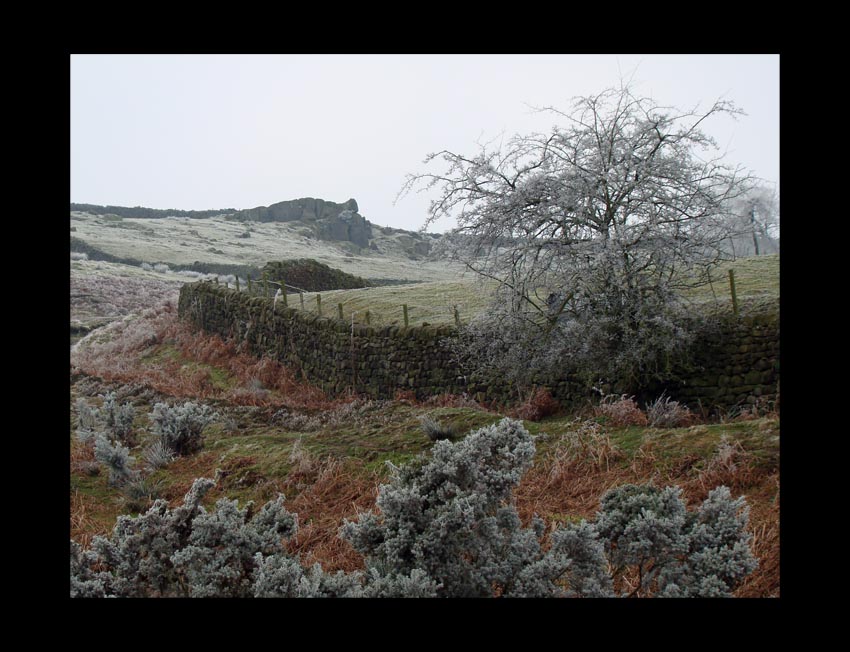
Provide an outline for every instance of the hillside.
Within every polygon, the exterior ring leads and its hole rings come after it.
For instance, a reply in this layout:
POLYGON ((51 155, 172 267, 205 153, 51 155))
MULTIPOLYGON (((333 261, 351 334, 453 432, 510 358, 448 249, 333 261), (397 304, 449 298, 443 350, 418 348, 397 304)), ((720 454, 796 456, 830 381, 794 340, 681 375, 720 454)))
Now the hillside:
POLYGON ((728 485, 736 496, 745 495, 751 510, 752 547, 761 564, 735 594, 744 597, 779 596, 779 416, 756 408, 707 423, 698 416, 678 426, 649 427, 632 413, 603 412, 590 406, 579 414, 556 414, 538 421, 531 402, 511 410, 494 410, 464 397, 440 396, 421 403, 400 394, 391 401, 371 401, 352 397, 331 400, 271 360, 254 358, 213 336, 193 332, 175 321, 173 304, 118 323, 88 337, 72 354, 70 496, 72 538, 86 546, 96 534, 107 534, 120 514, 142 512, 158 497, 176 508, 196 477, 220 478, 203 503, 208 510, 222 497, 260 504, 283 492, 288 509, 299 515, 300 529, 288 548, 309 563, 320 562, 327 571, 362 569, 363 558, 336 536, 342 521, 374 506, 379 485, 390 480, 393 465, 404 465, 434 446, 423 430, 420 418, 431 417, 461 437, 471 430, 498 421, 505 413, 520 416, 537 441, 534 463, 516 490, 516 506, 524 523, 537 513, 549 531, 562 524, 593 517, 606 488, 627 483, 678 484, 691 506, 704 499, 713 486, 728 485), (156 438, 151 429, 153 407, 158 402, 200 401, 212 407, 217 415, 204 432, 204 449, 163 465, 132 491, 110 484, 105 469, 95 460, 92 448, 77 437, 78 401, 100 407, 109 391, 134 406, 132 455, 142 469, 146 448, 156 438))
MULTIPOLYGON (((132 218, 71 212, 72 237, 86 245, 117 259, 133 262, 163 263, 173 267, 191 265, 196 262, 220 265, 249 265, 259 268, 271 261, 288 259, 311 258, 345 272, 373 281, 433 281, 454 279, 463 272, 461 268, 425 258, 416 252, 417 244, 427 242, 431 236, 385 228, 374 228, 369 248, 362 248, 351 242, 318 239, 311 226, 301 222, 244 222, 222 217, 195 218, 181 217, 155 218, 132 218)), ((78 248, 81 253, 91 253, 91 249, 78 248)))
MULTIPOLYGON (((140 514, 160 498, 176 508, 197 477, 218 478, 202 505, 210 511, 221 497, 261 505, 281 493, 300 523, 286 550, 329 571, 362 571, 365 559, 337 536, 343 522, 375 507, 380 485, 391 480, 394 468, 411 462, 435 448, 425 425, 436 423, 458 441, 474 429, 497 422, 505 415, 520 418, 535 440, 534 463, 513 494, 517 511, 525 526, 538 514, 548 534, 563 525, 594 518, 606 489, 630 483, 679 486, 692 510, 717 485, 729 486, 734 497, 744 496, 750 509, 749 535, 759 567, 734 594, 741 597, 779 597, 780 423, 776 405, 763 400, 713 415, 689 413, 678 422, 654 427, 647 424, 648 405, 619 404, 618 412, 590 402, 568 413, 536 394, 513 406, 482 405, 468 396, 439 395, 417 402, 411 392, 399 391, 388 401, 347 395, 333 399, 272 358, 258 358, 216 336, 194 331, 176 318, 176 298, 181 285, 211 271, 233 286, 234 274, 251 273, 274 261, 306 257, 374 282, 395 282, 386 286, 321 292, 325 314, 333 314, 342 302, 345 319, 361 320, 368 309, 372 325, 401 323, 405 303, 411 324, 453 324, 456 316, 463 322, 487 307, 487 287, 458 269, 414 252, 424 236, 375 227, 368 249, 352 243, 317 239, 311 226, 301 221, 242 221, 221 217, 127 217, 71 213, 72 234, 81 243, 71 261, 71 347, 70 512, 72 538, 86 548, 95 536, 108 534, 121 514, 140 514), (125 486, 111 480, 107 465, 97 459, 93 443, 79 427, 87 406, 103 408, 108 393, 133 406, 131 432, 126 451, 140 477, 125 486), (182 404, 190 400, 214 411, 200 450, 149 468, 157 403, 182 404), (174 271, 183 264, 197 271, 174 271), (85 259, 105 253, 108 260, 85 259)), ((739 304, 779 301, 779 256, 737 260, 717 269, 711 284, 695 289, 689 297, 710 308, 729 311, 728 269, 735 271, 739 304)), ((315 310, 317 292, 304 294, 305 310, 315 310)))

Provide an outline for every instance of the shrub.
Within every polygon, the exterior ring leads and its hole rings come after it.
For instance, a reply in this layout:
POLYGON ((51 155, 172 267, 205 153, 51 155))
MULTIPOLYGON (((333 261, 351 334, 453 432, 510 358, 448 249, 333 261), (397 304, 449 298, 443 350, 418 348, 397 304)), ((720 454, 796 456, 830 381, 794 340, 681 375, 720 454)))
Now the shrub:
POLYGON ((535 454, 533 440, 520 422, 506 419, 470 434, 457 443, 437 441, 429 457, 395 470, 390 483, 381 487, 377 503, 380 513, 366 512, 355 522, 345 522, 339 534, 366 558, 366 572, 326 574, 318 564, 306 569, 298 558, 287 555, 281 542, 296 532, 296 517, 285 511, 281 494, 257 511, 223 497, 209 513, 199 503, 214 481, 197 479, 180 507, 170 510, 164 500, 157 500, 144 515, 119 518, 110 537, 95 537, 88 552, 71 542, 71 596, 330 597, 616 596, 727 597, 756 566, 746 528, 748 513, 743 497, 733 501, 727 487, 716 488, 694 513, 685 509, 680 488, 624 485, 604 494, 596 521, 572 522, 554 532, 547 550, 544 523, 536 517, 524 528, 510 497, 535 454))
POLYGON ((693 415, 688 407, 676 402, 663 394, 653 402, 647 404, 646 409, 646 415, 650 426, 657 428, 669 428, 689 425, 693 419, 693 415))
POLYGON ((618 397, 614 395, 609 395, 603 398, 598 407, 598 413, 607 418, 610 424, 616 427, 639 426, 646 426, 648 422, 646 416, 640 409, 633 397, 629 397, 624 394, 618 397))
POLYGON ((517 408, 516 415, 519 419, 531 421, 538 421, 557 412, 560 407, 559 403, 552 397, 550 391, 546 388, 538 388, 534 389, 525 401, 517 408))
POLYGON ((129 455, 129 450, 117 442, 113 443, 102 433, 98 433, 95 437, 95 458, 109 469, 109 484, 113 486, 119 486, 123 485, 133 478, 135 474, 131 467, 133 460, 129 455))
POLYGON ((360 575, 325 575, 318 565, 305 571, 298 560, 284 555, 282 541, 293 536, 296 530, 296 519, 285 510, 282 495, 255 511, 252 502, 240 509, 235 501, 220 499, 210 513, 199 503, 215 483, 210 479, 197 479, 178 508, 170 509, 165 500, 156 500, 147 512, 137 517, 120 516, 109 537, 96 536, 89 551, 84 551, 72 540, 70 547, 71 597, 226 597, 311 597, 359 594, 360 575))
POLYGON ((497 424, 472 433, 456 444, 446 441, 435 442, 430 459, 397 470, 390 484, 382 486, 376 503, 382 514, 366 513, 356 522, 345 522, 340 535, 366 557, 368 566, 387 576, 410 575, 416 570, 424 572, 437 586, 437 595, 444 597, 481 597, 493 595, 494 587, 503 595, 554 595, 557 591, 553 581, 562 570, 545 558, 538 541, 544 530, 543 521, 535 519, 531 529, 523 528, 514 507, 506 504, 523 473, 531 464, 535 449, 531 437, 518 421, 505 419, 497 424))
POLYGON ((203 446, 203 440, 202 433, 205 427, 215 419, 215 412, 208 406, 191 402, 187 402, 182 405, 170 406, 164 403, 157 403, 152 411, 153 431, 160 437, 162 444, 171 450, 177 455, 186 455, 199 451, 203 446))
POLYGON ((131 403, 117 404, 116 396, 114 392, 110 392, 103 396, 104 400, 100 413, 106 426, 116 438, 129 446, 134 446, 136 443, 133 427, 133 422, 135 415, 135 409, 131 403))
POLYGON ((419 417, 421 429, 428 437, 431 441, 448 440, 454 439, 457 435, 456 428, 450 424, 445 426, 430 415, 424 415, 419 417))
POLYGON ((143 456, 147 464, 149 469, 154 470, 167 466, 175 457, 174 452, 160 440, 155 441, 143 451, 143 456))
POLYGON ((603 540, 608 560, 617 575, 622 576, 630 566, 636 571, 636 580, 629 587, 628 595, 657 595, 663 597, 729 597, 735 586, 757 567, 757 563, 749 548, 750 534, 745 531, 749 510, 742 497, 732 501, 728 487, 719 487, 712 491, 696 512, 687 513, 679 487, 658 488, 650 486, 623 485, 607 492, 602 499, 601 510, 595 524, 595 530, 603 540))
POLYGON ((96 409, 93 410, 84 399, 81 398, 76 401, 77 419, 77 425, 76 436, 79 441, 86 443, 92 440, 99 429, 96 409))
MULTIPOLYGON (((89 260, 88 254, 81 252, 71 252, 70 257, 71 260, 78 260, 85 261, 89 260)), ((72 226, 72 231, 76 230, 72 226)))
POLYGON ((135 408, 129 403, 118 405, 116 401, 116 394, 111 392, 103 395, 103 405, 100 409, 92 408, 82 399, 78 399, 76 405, 78 417, 77 439, 84 443, 90 441, 98 434, 103 434, 110 439, 117 439, 129 446, 133 447, 136 443, 133 427, 133 422, 135 415, 135 408))

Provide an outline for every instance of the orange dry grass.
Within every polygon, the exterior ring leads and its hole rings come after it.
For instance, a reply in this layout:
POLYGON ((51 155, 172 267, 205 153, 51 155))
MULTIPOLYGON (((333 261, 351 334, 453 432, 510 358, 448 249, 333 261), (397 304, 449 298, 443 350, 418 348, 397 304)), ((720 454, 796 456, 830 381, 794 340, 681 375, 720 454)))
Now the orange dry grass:
POLYGON ((95 462, 94 450, 93 446, 83 444, 76 440, 72 440, 70 452, 70 461, 71 473, 84 471, 87 464, 95 462))
POLYGON ((142 384, 169 395, 203 400, 216 399, 239 405, 325 409, 339 402, 330 400, 321 390, 297 379, 294 372, 275 360, 267 357, 257 358, 217 336, 197 332, 177 319, 176 303, 172 300, 145 311, 135 320, 111 324, 106 330, 113 335, 109 342, 90 342, 72 353, 72 365, 78 370, 110 381, 142 384), (161 356, 155 361, 144 357, 156 351, 152 347, 161 344, 171 345, 179 355, 161 356), (213 381, 212 369, 220 369, 227 374, 226 387, 213 381))
MULTIPOLYGON (((680 485, 683 489, 683 495, 692 509, 699 505, 711 489, 722 483, 731 488, 733 496, 744 495, 750 508, 749 530, 753 536, 751 546, 754 554, 759 560, 759 566, 735 592, 737 597, 778 597, 780 592, 779 555, 779 481, 777 472, 759 471, 751 464, 745 454, 740 453, 736 464, 709 463, 704 470, 693 468, 694 459, 686 456, 666 466, 659 465, 650 447, 642 447, 628 466, 608 463, 604 449, 591 454, 569 456, 561 448, 539 460, 525 476, 515 492, 516 505, 521 518, 527 523, 535 513, 547 521, 550 531, 560 526, 565 517, 591 519, 595 517, 602 495, 611 488, 626 483, 641 484, 651 482, 657 486, 680 485)), ((721 458, 728 463, 728 455, 721 458)))
POLYGON ((107 536, 112 527, 104 524, 102 517, 98 518, 98 510, 102 510, 102 507, 95 498, 75 490, 70 494, 70 523, 71 527, 70 538, 76 542, 83 548, 88 548, 94 536, 101 535, 107 536))
POLYGON ((319 562, 326 571, 333 572, 339 570, 350 571, 363 569, 363 559, 350 545, 339 538, 338 531, 345 519, 356 520, 358 513, 374 507, 380 481, 377 475, 365 472, 361 464, 354 461, 343 462, 331 459, 321 464, 315 472, 315 481, 286 504, 288 510, 299 515, 299 527, 297 535, 289 542, 288 549, 291 554, 300 554, 304 564, 308 565, 319 562))

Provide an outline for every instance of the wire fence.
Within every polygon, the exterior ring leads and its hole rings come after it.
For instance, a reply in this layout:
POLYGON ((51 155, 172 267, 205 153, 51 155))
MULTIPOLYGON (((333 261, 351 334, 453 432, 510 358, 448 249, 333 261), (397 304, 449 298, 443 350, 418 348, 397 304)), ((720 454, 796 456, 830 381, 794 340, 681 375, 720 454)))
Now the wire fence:
POLYGON ((361 300, 354 302, 334 302, 322 297, 322 293, 306 290, 281 281, 246 279, 236 278, 234 283, 213 278, 211 282, 254 296, 273 299, 275 309, 282 307, 295 309, 321 317, 334 318, 347 323, 378 327, 397 325, 407 327, 426 325, 442 325, 451 324, 461 327, 461 314, 470 315, 473 309, 464 302, 453 303, 449 305, 404 303, 391 305, 385 301, 376 307, 364 307, 361 300))
MULTIPOLYGON (((321 293, 311 291, 280 281, 275 281, 264 278, 258 280, 249 278, 242 280, 236 275, 232 288, 250 295, 273 299, 275 309, 282 307, 296 309, 319 317, 334 318, 346 323, 377 327, 392 326, 411 326, 452 324, 458 328, 462 325, 461 314, 467 317, 477 312, 474 307, 462 302, 441 305, 437 303, 427 304, 378 302, 377 306, 363 307, 363 299, 359 298, 353 302, 323 301, 321 293)), ((739 307, 734 270, 729 268, 727 281, 734 316, 739 317, 739 307)), ((229 281, 220 282, 218 277, 213 277, 212 282, 230 287, 229 281)), ((709 277, 711 290, 717 300, 713 280, 709 277)))

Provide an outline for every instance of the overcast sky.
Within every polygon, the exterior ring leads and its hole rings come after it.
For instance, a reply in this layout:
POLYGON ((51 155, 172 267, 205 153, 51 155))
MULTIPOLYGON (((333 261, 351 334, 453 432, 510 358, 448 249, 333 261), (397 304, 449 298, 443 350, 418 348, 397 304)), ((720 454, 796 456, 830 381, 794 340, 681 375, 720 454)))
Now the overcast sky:
MULTIPOLYGON (((423 226, 428 202, 427 195, 409 195, 392 205, 407 173, 425 171, 422 161, 428 153, 444 149, 473 154, 477 143, 501 135, 549 130, 556 121, 551 114, 535 113, 531 107, 550 105, 565 109, 572 97, 595 94, 631 76, 636 93, 679 108, 708 107, 719 97, 733 101, 748 114, 735 122, 724 117, 705 124, 705 130, 716 138, 730 163, 743 165, 774 185, 779 181, 779 55, 103 55, 71 55, 71 202, 175 209, 249 208, 307 196, 342 202, 355 197, 362 215, 375 224, 415 230, 423 226)), ((439 224, 435 230, 450 228, 451 224, 439 224)))

